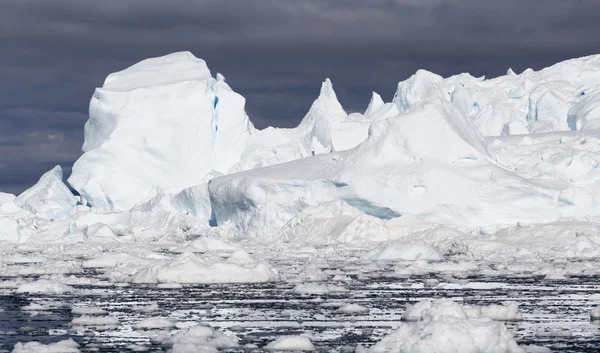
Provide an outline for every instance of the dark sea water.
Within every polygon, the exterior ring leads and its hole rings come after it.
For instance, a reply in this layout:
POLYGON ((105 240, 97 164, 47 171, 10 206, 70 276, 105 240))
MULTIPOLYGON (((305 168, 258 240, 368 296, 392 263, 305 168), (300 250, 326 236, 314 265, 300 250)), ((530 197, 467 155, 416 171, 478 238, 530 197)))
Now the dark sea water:
MULTIPOLYGON (((250 344, 254 346, 229 351, 261 352, 261 348, 277 336, 293 334, 305 334, 310 336, 319 351, 343 352, 354 351, 356 345, 370 346, 397 327, 405 307, 409 304, 423 299, 448 298, 470 305, 502 304, 512 300, 519 304, 525 320, 506 324, 521 344, 546 346, 557 352, 600 352, 600 322, 590 321, 589 312, 591 308, 600 304, 600 278, 572 278, 552 281, 534 277, 479 277, 457 278, 436 275, 402 278, 389 276, 384 272, 356 276, 357 269, 346 264, 337 268, 329 268, 331 273, 346 273, 349 278, 344 281, 326 282, 346 287, 349 291, 318 295, 298 294, 292 290, 295 284, 284 282, 263 284, 199 285, 171 289, 145 285, 102 287, 76 286, 82 293, 62 295, 36 295, 12 294, 6 289, 0 299, 0 351, 11 351, 16 342, 40 341, 46 343, 72 338, 79 343, 83 352, 132 352, 131 343, 150 352, 165 352, 166 348, 152 341, 159 331, 137 331, 132 328, 134 324, 147 317, 169 317, 176 320, 179 326, 205 323, 217 328, 233 331, 241 340, 242 345, 250 344), (105 310, 120 321, 120 325, 115 327, 75 329, 68 325, 73 318, 71 307, 93 304, 105 310), (350 315, 341 313, 336 310, 342 303, 356 303, 370 308, 370 314, 350 315), (132 311, 133 306, 158 303, 159 312, 143 313, 132 311), (32 313, 21 309, 32 303, 39 303, 49 309, 32 313), (561 332, 558 338, 549 332, 561 332)), ((87 272, 85 276, 96 276, 95 272, 87 272)))

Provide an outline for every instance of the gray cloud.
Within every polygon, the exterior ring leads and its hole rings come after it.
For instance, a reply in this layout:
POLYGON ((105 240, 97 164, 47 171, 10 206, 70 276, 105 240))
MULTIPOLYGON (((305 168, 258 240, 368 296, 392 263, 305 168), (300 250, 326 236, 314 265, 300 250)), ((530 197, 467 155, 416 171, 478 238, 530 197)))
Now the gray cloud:
POLYGON ((213 73, 222 72, 232 87, 246 97, 248 113, 260 128, 269 125, 290 127, 297 124, 318 93, 321 80, 328 76, 332 79, 341 102, 350 111, 364 110, 373 89, 390 100, 397 83, 421 67, 445 75, 468 71, 475 75, 497 76, 510 67, 520 71, 528 67, 539 69, 561 60, 600 52, 600 44, 595 35, 599 29, 600 2, 592 0, 294 0, 180 0, 172 4, 159 0, 117 0, 95 1, 65 0, 21 0, 0 2, 0 73, 3 83, 0 88, 0 189, 20 190, 37 179, 42 172, 59 163, 67 167, 79 156, 88 104, 94 87, 100 86, 108 73, 120 70, 147 57, 163 55, 173 51, 188 50, 207 61, 213 73))

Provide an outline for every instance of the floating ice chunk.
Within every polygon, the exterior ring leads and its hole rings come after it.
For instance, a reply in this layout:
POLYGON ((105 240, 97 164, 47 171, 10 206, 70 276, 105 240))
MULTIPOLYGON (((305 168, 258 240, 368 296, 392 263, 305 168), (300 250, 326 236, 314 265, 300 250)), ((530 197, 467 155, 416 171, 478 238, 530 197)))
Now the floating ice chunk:
POLYGON ((171 319, 158 317, 151 317, 142 320, 134 325, 133 328, 137 330, 149 330, 164 329, 168 329, 175 328, 176 324, 171 319))
POLYGON ((74 315, 98 316, 108 315, 108 312, 105 310, 95 306, 88 306, 84 307, 76 307, 72 308, 71 313, 74 315))
POLYGON ((142 306, 135 306, 130 309, 135 312, 149 313, 159 311, 159 307, 158 304, 154 303, 150 304, 142 306))
POLYGON ((311 261, 305 265, 305 267, 300 271, 297 281, 323 281, 327 280, 327 274, 311 261))
POLYGON ((105 328, 119 326, 121 322, 117 318, 110 316, 89 316, 85 315, 73 319, 70 324, 71 326, 76 327, 86 327, 105 328))
POLYGON ((252 283, 276 281, 279 277, 278 271, 264 263, 255 261, 250 262, 246 260, 241 263, 235 263, 240 259, 236 256, 232 261, 223 260, 214 256, 204 255, 197 255, 193 253, 184 253, 171 261, 155 264, 140 270, 133 278, 134 283, 167 283, 171 282, 180 283, 252 283))
POLYGON ((171 337, 163 341, 163 345, 171 349, 171 353, 212 353, 217 352, 218 349, 233 348, 238 347, 239 343, 239 339, 234 335, 230 333, 225 333, 202 325, 198 325, 181 331, 171 337))
POLYGON ((42 175, 38 182, 35 185, 21 193, 14 201, 16 205, 33 213, 40 217, 52 220, 66 218, 70 216, 74 213, 77 200, 62 180, 63 176, 62 168, 58 165, 51 170, 42 175))
POLYGON ((397 240, 379 246, 363 255, 363 259, 370 260, 397 260, 414 261, 418 260, 439 261, 443 260, 444 257, 432 246, 423 242, 417 243, 412 243, 401 240, 397 240))
POLYGON ((405 311, 402 315, 402 321, 420 321, 432 308, 432 302, 428 300, 424 300, 408 306, 405 311))
POLYGON ((264 347, 266 350, 281 351, 312 351, 317 350, 309 338, 304 336, 285 336, 277 339, 264 347))
POLYGON ((370 309, 364 306, 357 304, 346 304, 338 309, 337 311, 338 311, 345 314, 368 314, 370 311, 370 309))
POLYGON ((418 321, 410 323, 403 322, 396 331, 385 337, 367 351, 373 353, 436 353, 464 352, 483 353, 524 353, 525 349, 519 347, 512 335, 503 324, 487 319, 470 319, 461 306, 454 302, 446 300, 439 300, 427 305, 419 305, 419 316, 423 317, 418 321))
POLYGON ((523 318, 522 314, 519 310, 518 303, 512 302, 505 305, 494 305, 484 306, 480 307, 480 316, 491 319, 497 321, 521 321, 523 318))
POLYGON ((349 290, 340 286, 324 284, 314 283, 303 283, 295 286, 293 289, 294 292, 304 294, 327 294, 333 292, 345 292, 349 290))
POLYGON ((18 293, 36 293, 59 294, 66 293, 75 291, 74 288, 56 280, 41 279, 33 282, 26 283, 18 287, 16 291, 18 293))
POLYGON ((597 306, 593 308, 592 309, 590 312, 590 316, 591 320, 600 320, 600 306, 597 306))
MULTIPOLYGON (((506 305, 496 305, 468 307, 464 307, 463 310, 469 318, 486 318, 497 321, 518 321, 522 320, 522 315, 519 309, 518 304, 514 302, 511 302, 506 305)), ((435 304, 435 302, 424 300, 409 306, 403 314, 401 319, 404 321, 419 321, 429 314, 435 304)))
POLYGON ((12 353, 78 353, 81 351, 78 349, 79 345, 73 339, 65 340, 45 345, 41 343, 37 342, 18 343, 13 347, 12 353))

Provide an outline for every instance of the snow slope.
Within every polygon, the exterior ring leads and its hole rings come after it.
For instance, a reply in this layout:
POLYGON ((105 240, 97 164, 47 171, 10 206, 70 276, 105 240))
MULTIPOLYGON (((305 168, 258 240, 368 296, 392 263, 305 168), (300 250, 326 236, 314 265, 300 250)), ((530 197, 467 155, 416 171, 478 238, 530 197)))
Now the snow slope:
POLYGON ((562 216, 591 213, 597 210, 560 201, 561 190, 568 190, 570 185, 553 185, 545 180, 526 179, 500 165, 490 156, 482 137, 467 118, 458 113, 455 108, 438 97, 432 102, 426 101, 401 115, 374 123, 371 127, 368 139, 352 150, 309 158, 261 169, 257 169, 212 179, 209 186, 214 213, 218 224, 233 223, 242 233, 252 236, 276 231, 304 209, 317 206, 323 202, 342 200, 367 214, 383 219, 396 218, 406 213, 414 214, 427 221, 453 225, 474 227, 521 222, 543 222, 556 220, 562 216))
POLYGON ((45 173, 34 186, 26 190, 13 200, 14 204, 39 216, 51 220, 56 219, 67 218, 74 213, 77 200, 62 180, 63 174, 61 167, 58 165, 51 170, 45 173))

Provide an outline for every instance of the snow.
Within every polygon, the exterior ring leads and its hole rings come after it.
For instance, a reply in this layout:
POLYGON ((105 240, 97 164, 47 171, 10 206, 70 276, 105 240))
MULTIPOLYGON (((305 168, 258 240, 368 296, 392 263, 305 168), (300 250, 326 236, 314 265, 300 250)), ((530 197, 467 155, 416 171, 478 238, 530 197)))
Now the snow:
POLYGON ((469 318, 464 309, 457 303, 447 300, 438 300, 425 305, 417 304, 418 309, 413 309, 412 314, 418 313, 419 321, 408 323, 402 323, 398 329, 370 348, 368 352, 405 353, 444 353, 448 352, 499 353, 524 353, 525 349, 518 346, 512 335, 502 323, 497 322, 482 318, 469 318))
POLYGON ((26 283, 18 287, 16 291, 18 293, 39 293, 58 294, 72 292, 76 289, 63 283, 55 280, 42 279, 35 281, 26 283))
POLYGON ((63 172, 61 167, 58 165, 51 170, 42 175, 38 182, 30 188, 22 192, 19 196, 14 199, 14 204, 39 216, 40 217, 52 220, 57 219, 66 218, 72 215, 75 211, 77 200, 62 180, 63 176, 63 172))
POLYGON ((79 346, 73 339, 69 339, 45 345, 38 342, 17 343, 13 348, 12 353, 80 353, 79 346))
POLYGON ((280 351, 312 351, 317 350, 310 340, 310 339, 304 336, 285 336, 287 337, 282 337, 266 345, 265 349, 269 350, 280 351))

